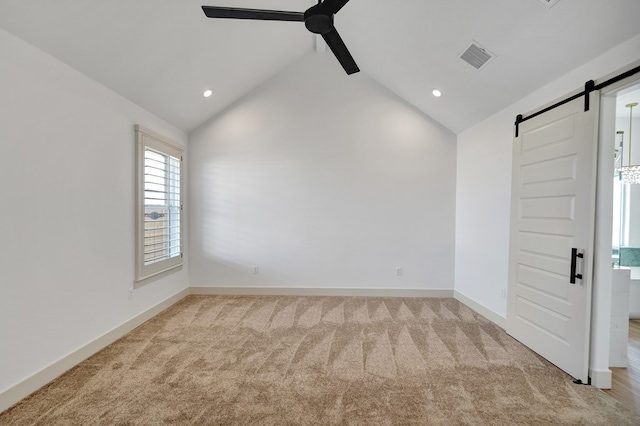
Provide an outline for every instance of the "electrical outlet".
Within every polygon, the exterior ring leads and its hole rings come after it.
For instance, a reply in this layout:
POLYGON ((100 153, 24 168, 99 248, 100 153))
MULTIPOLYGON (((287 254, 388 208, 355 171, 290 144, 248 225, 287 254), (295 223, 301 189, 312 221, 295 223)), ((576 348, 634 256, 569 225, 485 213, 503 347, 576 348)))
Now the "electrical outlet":
POLYGON ((403 275, 403 271, 402 267, 396 267, 396 268, 395 272, 396 276, 401 276, 403 275))
POLYGON ((127 293, 128 299, 129 300, 133 299, 134 290, 133 288, 129 288, 127 293))
POLYGON ((259 274, 259 267, 260 266, 256 265, 252 267, 253 274, 259 274))

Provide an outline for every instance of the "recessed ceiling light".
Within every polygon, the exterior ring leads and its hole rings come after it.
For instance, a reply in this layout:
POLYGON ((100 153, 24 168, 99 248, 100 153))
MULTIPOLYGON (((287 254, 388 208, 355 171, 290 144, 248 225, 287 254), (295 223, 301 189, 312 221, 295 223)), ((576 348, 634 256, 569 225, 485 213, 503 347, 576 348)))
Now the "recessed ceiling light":
POLYGON ((437 97, 441 97, 442 96, 442 92, 440 90, 436 89, 435 88, 432 92, 433 96, 437 97))
POLYGON ((209 97, 213 94, 213 91, 210 89, 208 89, 204 91, 203 95, 208 98, 209 97))

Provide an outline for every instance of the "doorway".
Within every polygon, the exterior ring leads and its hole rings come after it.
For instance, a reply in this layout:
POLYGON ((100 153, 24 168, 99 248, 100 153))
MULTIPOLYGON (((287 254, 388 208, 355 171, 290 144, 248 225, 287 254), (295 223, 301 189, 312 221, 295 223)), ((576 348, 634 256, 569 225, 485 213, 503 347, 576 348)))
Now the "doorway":
POLYGON ((633 171, 633 166, 640 165, 640 84, 636 83, 615 93, 615 135, 608 135, 613 140, 614 164, 613 176, 612 229, 612 251, 611 262, 613 269, 611 330, 609 360, 612 373, 612 385, 609 394, 630 408, 640 413, 640 183, 629 175, 629 170, 633 171))

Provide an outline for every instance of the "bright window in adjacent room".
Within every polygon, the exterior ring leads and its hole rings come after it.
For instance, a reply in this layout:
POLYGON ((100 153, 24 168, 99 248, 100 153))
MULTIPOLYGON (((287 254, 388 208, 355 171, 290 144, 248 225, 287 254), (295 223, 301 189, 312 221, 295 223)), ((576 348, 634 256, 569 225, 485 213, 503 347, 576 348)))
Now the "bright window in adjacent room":
POLYGON ((182 232, 182 162, 183 148, 171 140, 136 125, 135 129, 137 148, 137 210, 136 214, 137 234, 136 245, 137 259, 136 278, 138 282, 183 265, 182 250, 183 237, 182 232))

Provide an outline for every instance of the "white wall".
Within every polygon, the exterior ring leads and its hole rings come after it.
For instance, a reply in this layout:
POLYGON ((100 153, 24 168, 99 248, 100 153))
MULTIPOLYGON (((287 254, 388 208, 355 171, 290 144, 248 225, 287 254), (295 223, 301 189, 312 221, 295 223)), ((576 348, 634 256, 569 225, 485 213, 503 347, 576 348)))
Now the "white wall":
POLYGON ((58 61, 0 29, 0 183, 0 394, 44 368, 188 286, 187 268, 136 290, 132 300, 127 299, 127 290, 134 285, 134 124, 138 123, 185 144, 187 139, 184 133, 58 61))
POLYGON ((312 53, 237 103, 190 135, 191 262, 190 277, 192 286, 393 289, 453 289, 456 143, 454 134, 421 113, 362 73, 346 76, 330 52, 326 54, 312 53), (403 276, 395 276, 395 267, 403 267, 403 276), (252 274, 253 265, 259 266, 259 274, 252 274))

